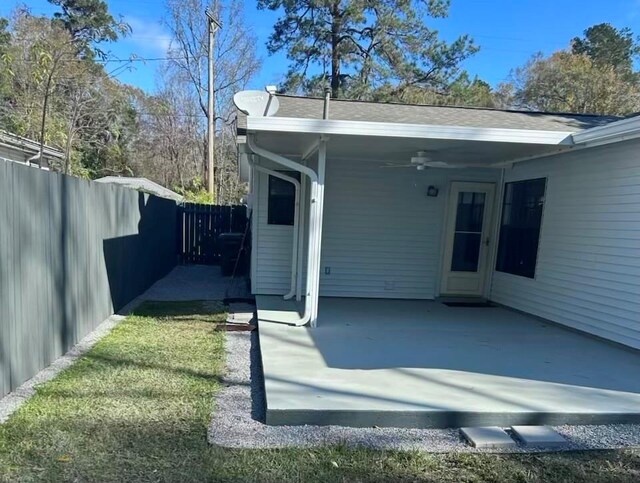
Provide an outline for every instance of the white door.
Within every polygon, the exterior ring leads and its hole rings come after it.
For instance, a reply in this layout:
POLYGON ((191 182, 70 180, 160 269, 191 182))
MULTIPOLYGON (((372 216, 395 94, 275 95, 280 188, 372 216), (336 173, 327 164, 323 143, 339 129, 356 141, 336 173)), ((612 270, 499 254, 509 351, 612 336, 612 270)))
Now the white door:
POLYGON ((440 291, 441 295, 476 296, 482 296, 488 268, 488 258, 490 241, 492 213, 495 185, 490 183, 452 182, 448 203, 443 265, 440 291))

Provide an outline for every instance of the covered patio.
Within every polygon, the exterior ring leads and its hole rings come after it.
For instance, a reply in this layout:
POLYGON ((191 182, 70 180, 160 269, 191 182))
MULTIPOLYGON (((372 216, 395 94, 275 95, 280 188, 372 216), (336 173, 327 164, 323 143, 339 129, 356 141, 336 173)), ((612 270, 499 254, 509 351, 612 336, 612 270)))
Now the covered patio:
POLYGON ((434 428, 487 425, 640 423, 640 353, 533 317, 500 307, 450 307, 435 301, 338 298, 321 297, 318 326, 312 329, 286 325, 300 318, 301 306, 277 296, 257 296, 259 336, 266 393, 266 423, 273 425, 313 425, 383 426, 434 428))

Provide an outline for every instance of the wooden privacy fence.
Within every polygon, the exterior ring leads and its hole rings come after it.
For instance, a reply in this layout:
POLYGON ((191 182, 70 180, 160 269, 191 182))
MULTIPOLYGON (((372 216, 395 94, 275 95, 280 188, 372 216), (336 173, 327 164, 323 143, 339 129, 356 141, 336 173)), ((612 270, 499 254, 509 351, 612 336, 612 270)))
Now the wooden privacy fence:
POLYGON ((221 246, 217 237, 223 233, 244 233, 247 222, 247 214, 246 207, 241 205, 223 206, 190 203, 186 203, 178 207, 178 221, 177 225, 178 235, 177 243, 181 264, 203 264, 214 265, 220 263, 221 255, 221 246))
POLYGON ((176 205, 174 201, 142 193, 125 187, 89 181, 0 160, 0 398, 50 364, 98 326, 102 321, 121 308, 174 268, 176 264, 176 205))

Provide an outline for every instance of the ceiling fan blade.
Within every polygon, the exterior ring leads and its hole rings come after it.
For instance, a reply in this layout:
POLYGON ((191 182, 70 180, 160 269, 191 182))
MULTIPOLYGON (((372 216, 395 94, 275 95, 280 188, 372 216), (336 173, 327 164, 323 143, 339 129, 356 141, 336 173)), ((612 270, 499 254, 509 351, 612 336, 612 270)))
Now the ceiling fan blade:
POLYGON ((456 164, 456 165, 441 161, 430 161, 425 163, 424 164, 424 165, 432 168, 439 168, 452 169, 463 168, 467 167, 466 165, 462 165, 456 164))
POLYGON ((403 168, 414 167, 415 169, 416 165, 414 164, 405 164, 401 165, 395 164, 388 164, 379 166, 381 168, 403 168))

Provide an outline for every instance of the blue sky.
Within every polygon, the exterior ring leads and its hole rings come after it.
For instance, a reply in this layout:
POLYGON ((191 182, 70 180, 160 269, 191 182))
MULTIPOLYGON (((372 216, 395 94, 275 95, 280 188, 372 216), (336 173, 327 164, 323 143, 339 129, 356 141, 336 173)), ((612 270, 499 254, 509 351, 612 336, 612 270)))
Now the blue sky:
MULTIPOLYGON (((464 68, 493 85, 507 79, 511 69, 523 64, 536 52, 549 53, 567 46, 571 38, 581 34, 588 26, 606 21, 617 27, 630 27, 636 34, 640 34, 640 0, 451 0, 450 16, 445 19, 429 20, 431 26, 439 30, 443 39, 452 40, 462 33, 469 33, 481 48, 480 52, 464 63, 464 68)), ((163 57, 171 39, 162 25, 162 0, 108 0, 111 13, 122 16, 134 28, 131 36, 110 46, 109 50, 118 58, 127 58, 133 55, 144 58, 163 57)), ((278 84, 288 67, 284 55, 268 56, 264 45, 278 14, 257 10, 254 0, 245 0, 246 20, 258 37, 258 50, 263 62, 262 70, 251 83, 251 87, 260 89, 269 84, 278 84)), ((155 89, 154 76, 157 62, 136 63, 135 70, 121 73, 119 79, 150 91, 155 89)), ((45 0, 28 0, 19 3, 25 4, 36 14, 49 14, 55 9, 45 0)), ((1 0, 0 15, 7 16, 18 3, 12 0, 1 0)))

